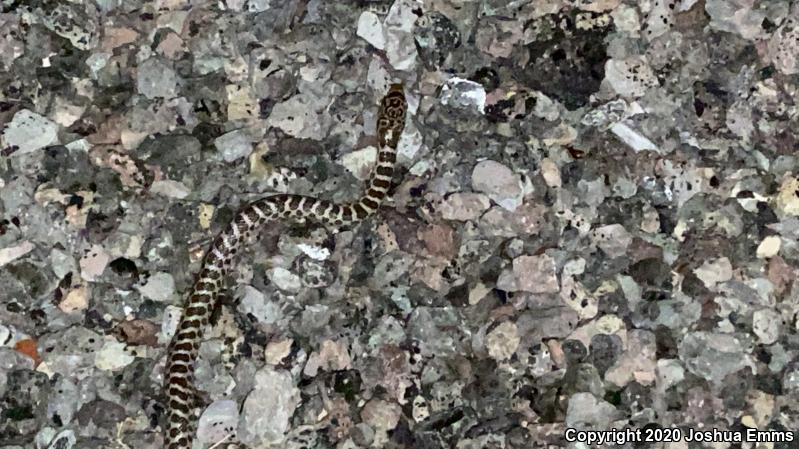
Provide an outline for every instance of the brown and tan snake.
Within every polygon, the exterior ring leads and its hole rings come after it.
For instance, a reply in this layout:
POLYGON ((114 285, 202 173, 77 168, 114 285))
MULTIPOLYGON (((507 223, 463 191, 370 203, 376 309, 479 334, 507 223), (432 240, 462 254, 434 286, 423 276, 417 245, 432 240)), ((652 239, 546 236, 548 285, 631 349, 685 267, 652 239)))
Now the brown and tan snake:
MULTIPOLYGON (((223 287, 223 280, 227 275, 242 245, 256 235, 259 228, 273 221, 311 220, 327 225, 340 226, 362 220, 376 211, 388 192, 395 164, 397 143, 404 128, 407 105, 401 84, 393 84, 381 101, 377 123, 377 131, 379 146, 378 159, 365 194, 358 201, 347 204, 337 204, 321 199, 300 195, 282 194, 266 197, 249 204, 238 212, 235 217, 217 236, 204 257, 201 269, 186 301, 183 314, 168 349, 165 373, 165 389, 167 401, 167 424, 165 430, 165 449, 191 449, 195 425, 195 415, 196 393, 193 385, 194 367, 204 330, 214 309, 223 287)), ((228 448, 238 447, 234 442, 228 448)))

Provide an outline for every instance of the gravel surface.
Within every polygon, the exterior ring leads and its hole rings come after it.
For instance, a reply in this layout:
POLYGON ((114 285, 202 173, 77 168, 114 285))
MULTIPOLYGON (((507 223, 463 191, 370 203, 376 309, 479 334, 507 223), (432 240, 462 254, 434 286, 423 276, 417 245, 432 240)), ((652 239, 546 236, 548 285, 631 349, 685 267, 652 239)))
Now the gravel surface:
POLYGON ((264 195, 286 191, 346 202, 359 196, 376 155, 375 119, 378 102, 390 83, 403 82, 410 108, 389 200, 373 218, 347 229, 274 223, 242 257, 200 350, 196 384, 205 402, 194 449, 205 449, 231 433, 253 448, 581 449, 599 447, 686 449, 785 449, 799 447, 799 283, 799 2, 786 0, 403 0, 389 1, 259 0, 0 0, 0 449, 161 448, 164 419, 163 372, 165 351, 204 249, 240 206, 264 195))

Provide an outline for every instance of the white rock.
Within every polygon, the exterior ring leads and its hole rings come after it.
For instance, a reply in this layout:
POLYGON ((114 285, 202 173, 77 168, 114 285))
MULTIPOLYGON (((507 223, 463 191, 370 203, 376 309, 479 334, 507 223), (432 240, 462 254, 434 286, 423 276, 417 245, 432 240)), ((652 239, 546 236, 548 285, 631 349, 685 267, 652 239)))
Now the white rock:
POLYGON ((184 308, 176 306, 170 305, 166 307, 162 320, 161 327, 161 334, 159 337, 159 342, 166 343, 170 340, 175 333, 184 308))
POLYGON ((377 399, 372 399, 364 406, 361 412, 362 420, 373 428, 379 431, 387 431, 395 428, 402 413, 399 405, 388 401, 377 399))
POLYGON ((482 114, 484 113, 486 98, 486 93, 484 87, 478 83, 470 80, 454 77, 449 79, 443 88, 440 99, 442 104, 465 108, 473 108, 482 114))
POLYGON ((289 421, 300 401, 300 391, 295 387, 290 373, 283 370, 274 370, 270 367, 264 367, 255 374, 255 387, 245 400, 242 413, 240 440, 249 446, 256 446, 280 442, 289 428, 289 421))
POLYGON ((369 177, 377 159, 377 149, 373 146, 367 146, 365 148, 347 153, 341 157, 341 162, 343 166, 359 180, 364 180, 369 179, 369 177))
POLYGON ((608 369, 605 375, 606 380, 622 388, 633 380, 643 385, 648 385, 656 381, 656 348, 655 335, 650 331, 635 329, 628 334, 628 344, 625 353, 620 356, 613 366, 608 369))
POLYGON ((331 254, 330 250, 324 247, 315 245, 311 245, 304 243, 300 243, 296 245, 301 251, 312 259, 321 261, 329 258, 331 254))
POLYGON ((386 41, 385 49, 386 55, 391 65, 397 70, 406 71, 410 71, 415 67, 417 54, 416 48, 414 42, 413 30, 415 22, 418 17, 414 12, 419 6, 415 0, 395 0, 391 6, 384 22, 386 41))
POLYGON ((684 378, 685 374, 685 370, 678 359, 661 359, 657 361, 656 374, 656 380, 659 391, 664 391, 673 386, 681 382, 684 378))
POLYGON ((505 209, 512 212, 522 203, 523 197, 523 191, 521 177, 513 172, 511 169, 500 163, 491 160, 487 160, 478 163, 473 170, 471 178, 473 189, 486 194, 499 205, 505 209))
POLYGON ((669 0, 656 0, 649 3, 651 8, 644 19, 645 20, 644 35, 649 41, 651 41, 664 34, 670 30, 674 22, 673 11, 670 6, 674 6, 674 3, 669 0))
POLYGON ((352 362, 346 343, 342 341, 325 340, 322 344, 322 346, 318 352, 313 352, 309 357, 303 371, 306 376, 315 377, 320 370, 331 371, 339 371, 351 368, 352 362))
POLYGON ((633 129, 625 123, 619 122, 611 126, 610 130, 614 134, 623 142, 636 152, 645 151, 659 151, 657 146, 649 139, 636 130, 633 129))
POLYGON ((509 321, 505 321, 492 330, 486 337, 486 345, 489 355, 494 359, 499 361, 509 359, 516 351, 520 342, 520 338, 516 324, 509 321))
POLYGON ((793 216, 799 216, 799 197, 797 197, 796 192, 799 191, 799 179, 791 176, 783 179, 775 202, 777 210, 785 214, 793 216))
POLYGON ((595 397, 592 393, 583 392, 576 393, 569 398, 565 421, 567 426, 579 429, 605 429, 610 427, 609 424, 614 420, 618 413, 613 405, 595 397))
POLYGON ((59 126, 54 122, 45 117, 26 109, 17 112, 2 132, 2 147, 16 147, 19 149, 10 155, 29 153, 41 148, 60 143, 57 135, 59 126))
MULTIPOLYGON (((77 271, 77 265, 72 255, 66 252, 53 248, 49 255, 49 261, 54 273, 58 279, 62 279, 68 272, 77 271)), ((1 262, 0 266, 2 266, 1 262)))
POLYGON ((278 365, 286 357, 291 353, 291 348, 293 344, 293 340, 288 338, 277 341, 270 341, 267 345, 264 351, 264 358, 266 363, 270 365, 278 365))
POLYGON ((148 278, 143 286, 137 288, 144 297, 160 302, 166 301, 171 298, 175 291, 175 284, 173 276, 171 274, 164 272, 156 272, 148 278))
POLYGON ((752 9, 756 3, 748 0, 706 0, 704 9, 710 17, 710 27, 719 30, 739 35, 748 40, 757 38, 764 33, 763 22, 766 17, 766 8, 762 8, 752 9))
POLYGON ((65 313, 71 313, 77 311, 88 309, 88 288, 84 285, 71 289, 66 297, 58 303, 58 308, 65 313))
POLYGON ((367 41, 369 44, 378 49, 383 50, 385 47, 386 42, 383 27, 378 16, 370 11, 365 11, 361 13, 358 22, 357 31, 357 35, 367 41))
POLYGON ((255 12, 262 12, 270 9, 270 4, 271 0, 247 0, 248 7, 248 11, 252 13, 255 12))
POLYGON ((275 105, 267 121, 267 125, 278 127, 289 135, 294 137, 307 139, 320 140, 327 136, 325 134, 329 120, 329 117, 317 114, 316 109, 319 99, 308 94, 301 93, 275 105))
POLYGON ((30 241, 24 241, 19 244, 15 246, 0 249, 0 267, 1 267, 25 255, 34 249, 35 247, 30 241))
POLYGON ((768 49, 775 68, 784 74, 789 75, 799 73, 799 27, 796 22, 799 22, 799 6, 794 5, 793 11, 791 15, 773 34, 768 44, 768 49))
POLYGON ((753 317, 753 333, 759 338, 761 343, 765 345, 769 345, 775 343, 779 337, 780 333, 782 320, 779 314, 775 311, 771 309, 762 309, 754 312, 753 317))
POLYGON ((468 193, 453 193, 444 200, 440 206, 439 210, 443 218, 447 220, 457 220, 462 221, 473 220, 477 218, 490 207, 490 201, 488 197, 482 194, 468 193))
POLYGON ((13 344, 10 344, 11 342, 12 333, 10 329, 4 325, 0 324, 0 347, 4 346, 9 347, 13 346, 13 344))
POLYGON ((252 141, 248 135, 242 130, 235 130, 222 135, 215 139, 214 144, 217 150, 226 162, 232 162, 238 159, 249 156, 253 149, 252 141))
POLYGON ((266 299, 265 295, 251 286, 244 286, 244 295, 237 308, 244 314, 251 314, 260 323, 270 324, 278 321, 283 315, 280 307, 276 302, 266 299))
POLYGON ((546 158, 541 161, 541 173, 544 180, 546 184, 550 187, 556 188, 561 187, 562 183, 559 168, 553 160, 546 158))
POLYGON ((617 59, 609 59, 605 65, 605 77, 604 82, 608 83, 612 90, 619 95, 625 97, 642 97, 650 87, 657 87, 658 83, 655 74, 643 56, 637 56, 621 60, 617 59))
POLYGON ((103 247, 99 245, 93 245, 91 249, 82 257, 79 263, 81 273, 81 277, 85 280, 90 282, 94 281, 101 276, 110 260, 110 257, 103 247))
POLYGON ((622 4, 609 13, 613 19, 614 28, 626 34, 637 37, 639 35, 639 31, 641 27, 641 22, 636 8, 635 7, 622 4))
POLYGON ((105 337, 103 346, 95 355, 95 366, 99 369, 112 371, 120 369, 132 363, 136 358, 129 354, 125 350, 126 344, 118 341, 113 337, 105 337))
POLYGON ((706 287, 710 288, 714 287, 717 283, 726 282, 732 278, 732 265, 727 257, 722 257, 714 260, 709 260, 705 262, 699 267, 694 270, 695 275, 704 283, 706 287))
POLYGON ((197 440, 206 447, 223 440, 236 432, 238 425, 239 414, 237 402, 230 400, 216 400, 208 406, 200 417, 197 429, 197 440))
POLYGON ((416 126, 412 121, 406 121, 406 125, 399 139, 397 149, 398 160, 403 161, 413 161, 416 157, 416 156, 423 143, 423 136, 416 126))
POLYGON ((178 76, 169 64, 156 57, 152 57, 140 63, 137 73, 137 88, 139 93, 150 99, 161 97, 164 98, 172 98, 176 96, 178 91, 178 76))
POLYGON ((620 224, 611 224, 594 229, 592 237, 594 243, 611 258, 619 257, 624 255, 628 247, 632 242, 632 237, 626 229, 620 224))
POLYGON ((757 258, 769 258, 777 255, 781 247, 781 238, 775 235, 771 235, 764 238, 758 246, 756 252, 757 258))
POLYGON ((172 198, 179 199, 185 199, 191 192, 182 182, 171 180, 160 180, 152 183, 150 190, 153 193, 172 198))
POLYGON ((297 293, 301 287, 301 278, 283 267, 275 267, 267 272, 270 280, 280 289, 289 292, 297 293))

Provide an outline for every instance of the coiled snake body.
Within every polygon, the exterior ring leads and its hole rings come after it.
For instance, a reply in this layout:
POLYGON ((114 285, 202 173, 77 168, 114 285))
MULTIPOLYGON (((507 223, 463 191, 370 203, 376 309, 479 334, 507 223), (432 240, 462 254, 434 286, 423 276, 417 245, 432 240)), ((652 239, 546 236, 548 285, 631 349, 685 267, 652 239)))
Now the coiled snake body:
POLYGON ((167 401, 167 425, 165 431, 165 449, 190 449, 194 428, 196 394, 193 386, 194 364, 197 357, 203 331, 207 324, 221 292, 223 280, 228 273, 242 244, 255 234, 259 227, 274 220, 310 220, 333 226, 339 226, 360 221, 375 212, 386 195, 390 186, 396 157, 397 143, 404 127, 407 105, 401 84, 393 84, 381 101, 377 122, 377 131, 379 146, 378 159, 365 194, 356 202, 348 204, 337 204, 324 200, 300 195, 280 194, 260 199, 243 208, 215 239, 204 257, 202 267, 187 299, 182 317, 168 349, 165 373, 165 389, 167 401))

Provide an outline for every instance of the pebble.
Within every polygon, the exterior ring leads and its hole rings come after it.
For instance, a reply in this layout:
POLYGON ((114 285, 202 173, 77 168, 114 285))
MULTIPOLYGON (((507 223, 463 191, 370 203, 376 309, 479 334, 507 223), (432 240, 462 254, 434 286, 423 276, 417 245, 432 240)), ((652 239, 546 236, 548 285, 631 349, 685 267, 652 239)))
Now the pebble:
POLYGON ((507 210, 513 212, 522 203, 523 195, 522 182, 520 176, 516 174, 506 166, 495 161, 487 160, 478 163, 473 170, 471 178, 473 189, 489 196, 489 198, 507 210))
POLYGON ((88 302, 89 290, 87 286, 82 285, 70 290, 64 298, 58 304, 58 308, 63 312, 68 314, 73 312, 86 310, 88 307, 88 302))
POLYGON ((170 99, 178 95, 178 76, 172 68, 171 64, 157 57, 152 57, 140 63, 137 72, 137 86, 138 92, 149 99, 162 98, 170 99))
POLYGON ((363 181, 369 179, 371 173, 377 159, 377 148, 373 146, 367 146, 367 147, 348 153, 341 157, 341 164, 358 179, 363 181))
POLYGON ((249 136, 242 130, 235 130, 222 135, 214 140, 214 145, 224 161, 230 163, 242 158, 248 157, 253 149, 253 145, 249 136))
POLYGON ((799 180, 795 177, 790 176, 785 178, 784 178, 780 186, 775 202, 777 210, 789 216, 799 216, 799 197, 794 193, 799 190, 799 180))
POLYGON ((756 310, 753 315, 753 322, 752 326, 754 334, 758 337, 761 343, 765 345, 769 345, 774 343, 778 340, 781 330, 783 320, 779 313, 771 309, 763 309, 759 310, 756 310))
POLYGON ((160 180, 152 183, 150 187, 150 192, 170 198, 179 199, 185 199, 192 191, 179 181, 169 180, 160 180))
POLYGON ((69 273, 72 272, 77 272, 78 267, 72 255, 60 250, 54 248, 51 251, 49 257, 49 261, 54 273, 57 278, 61 279, 69 273))
POLYGON ((81 278, 89 282, 95 281, 102 275, 110 260, 110 256, 101 245, 93 245, 89 251, 80 259, 79 264, 81 272, 81 278))
POLYGON ((73 430, 67 429, 63 430, 54 437, 47 449, 72 449, 76 442, 76 437, 73 430))
POLYGON ((762 24, 765 18, 765 13, 761 10, 753 10, 753 4, 737 2, 732 3, 721 0, 710 0, 706 2, 705 10, 710 18, 711 26, 717 29, 738 35, 749 40, 756 38, 763 33, 763 29, 762 24))
POLYGON ((623 122, 618 122, 611 126, 610 130, 614 134, 624 143, 636 152, 649 151, 659 152, 659 149, 655 143, 635 129, 623 122))
POLYGON ((171 274, 164 272, 156 272, 146 279, 145 283, 138 287, 139 292, 146 298, 148 298, 158 302, 164 302, 170 300, 175 293, 175 282, 173 277, 171 274))
POLYGON ((609 59, 605 64, 605 80, 614 91, 619 95, 628 98, 635 98, 643 96, 649 88, 658 86, 657 78, 654 72, 642 55, 621 60, 617 59, 609 59))
POLYGON ((59 127, 56 123, 41 115, 26 109, 22 109, 15 114, 13 118, 5 127, 0 135, 2 138, 1 147, 14 147, 18 149, 10 155, 21 155, 33 152, 39 149, 60 143, 58 136, 59 127))
MULTIPOLYGON (((782 73, 788 75, 799 73, 799 40, 799 27, 796 26, 799 21, 799 8, 794 4, 792 12, 785 22, 773 33, 771 38, 768 43, 768 50, 772 61, 776 69, 782 73)), ((756 14, 752 19, 755 21, 759 18, 756 14)), ((760 24, 753 24, 756 30, 760 24)))
POLYGON ((732 278, 732 267, 731 263, 727 257, 722 257, 717 259, 705 261, 701 266, 693 270, 694 274, 709 288, 714 288, 716 284, 728 281, 732 278))
POLYGON ((291 374, 283 370, 275 370, 270 367, 264 367, 255 373, 255 387, 246 398, 242 409, 241 430, 239 437, 242 443, 253 446, 260 444, 268 444, 280 442, 289 428, 289 422, 300 402, 300 391, 295 387, 291 374))
POLYGON ((112 337, 106 337, 103 341, 103 345, 95 355, 95 366, 99 369, 103 370, 116 371, 128 365, 134 361, 135 357, 129 354, 126 350, 126 344, 118 341, 112 337))
POLYGON ((508 321, 505 321, 489 332, 486 337, 486 345, 489 355, 495 360, 500 361, 509 359, 516 351, 520 342, 520 337, 516 324, 508 321))
POLYGON ((292 137, 307 139, 320 140, 324 138, 329 118, 316 113, 316 103, 320 100, 315 97, 305 94, 297 94, 285 101, 276 104, 267 120, 267 124, 279 128, 292 137))
POLYGON ((656 353, 657 349, 655 335, 650 331, 635 329, 628 333, 627 349, 612 367, 605 373, 605 379, 620 387, 623 387, 634 381, 642 385, 649 385, 655 382, 657 364, 656 353))
POLYGON ((612 258, 620 257, 625 255, 629 246, 632 242, 632 237, 622 224, 611 224, 610 225, 602 226, 595 229, 592 234, 592 238, 595 245, 603 251, 607 257, 612 258))
POLYGON ((384 21, 385 37, 385 52, 389 62, 395 70, 412 72, 416 64, 417 51, 413 41, 414 35, 414 25, 417 19, 418 4, 412 0, 396 0, 392 4, 384 21))
POLYGON ((439 206, 439 211, 442 217, 446 220, 468 221, 477 219, 480 215, 490 207, 490 199, 485 195, 481 194, 464 192, 465 193, 454 193, 448 196, 439 206))
POLYGON ((322 344, 321 349, 317 352, 312 353, 309 357, 303 372, 306 376, 315 377, 320 370, 329 371, 340 371, 352 368, 352 361, 346 343, 339 341, 325 340, 322 344))
POLYGON ((482 114, 484 113, 486 101, 486 92, 484 87, 479 83, 461 78, 453 77, 447 81, 443 88, 440 99, 442 104, 460 108, 464 108, 473 109, 482 114))
POLYGON ((279 365, 286 357, 290 355, 291 349, 294 342, 292 339, 283 339, 278 341, 270 341, 265 348, 264 354, 265 362, 270 365, 279 365))
POLYGON ((569 398, 565 420, 566 426, 582 430, 592 430, 609 429, 611 423, 616 417, 620 417, 619 413, 613 405, 600 399, 596 398, 593 394, 584 392, 574 394, 569 398))
POLYGON ((368 11, 363 11, 359 17, 358 21, 356 34, 365 40, 375 48, 381 50, 385 49, 386 44, 385 33, 379 18, 375 13, 368 11))
POLYGON ((545 181, 548 186, 553 188, 557 188, 561 187, 562 183, 559 167, 555 163, 555 162, 548 158, 546 158, 541 161, 541 174, 545 181))
POLYGON ((757 247, 756 254, 758 258, 770 258, 775 256, 778 254, 781 247, 781 238, 778 236, 766 236, 757 247))
POLYGON ((561 290, 557 279, 555 262, 551 257, 546 255, 538 256, 531 256, 525 255, 517 257, 513 260, 512 271, 506 271, 501 274, 496 287, 508 291, 525 291, 533 293, 555 293, 561 290))
POLYGON ((198 421, 196 438, 197 442, 201 444, 205 447, 218 443, 235 434, 238 426, 239 416, 239 408, 237 402, 230 400, 217 400, 210 404, 203 412, 198 421))
POLYGON ((301 289, 302 285, 301 278, 297 275, 282 267, 275 267, 267 272, 269 278, 275 285, 275 286, 284 291, 295 293, 301 289))
POLYGON ((157 325, 149 321, 142 319, 133 319, 133 320, 121 322, 117 327, 120 337, 129 345, 143 345, 156 347, 158 343, 157 335, 158 329, 157 325))
POLYGON ((30 252, 35 248, 34 244, 28 241, 24 241, 17 245, 0 249, 0 267, 1 267, 20 258, 24 256, 30 252))
POLYGON ((281 319, 283 315, 280 306, 276 302, 266 299, 265 295, 251 286, 244 286, 244 295, 240 302, 238 307, 241 312, 245 314, 251 314, 258 322, 268 324, 274 323, 281 319))
POLYGON ((398 404, 378 399, 373 399, 366 403, 361 411, 361 417, 364 423, 368 424, 372 428, 378 431, 386 431, 394 429, 397 425, 402 414, 402 410, 398 404))
POLYGON ((735 335, 699 331, 686 334, 679 346, 679 356, 689 371, 696 375, 713 382, 719 383, 729 374, 736 372, 749 364, 749 358, 746 352, 746 347, 740 339, 735 335))

